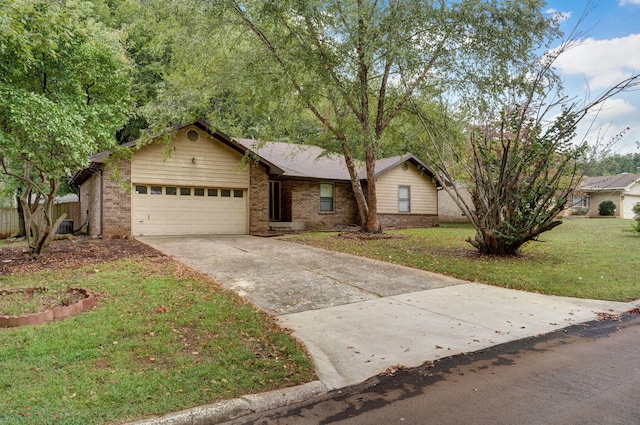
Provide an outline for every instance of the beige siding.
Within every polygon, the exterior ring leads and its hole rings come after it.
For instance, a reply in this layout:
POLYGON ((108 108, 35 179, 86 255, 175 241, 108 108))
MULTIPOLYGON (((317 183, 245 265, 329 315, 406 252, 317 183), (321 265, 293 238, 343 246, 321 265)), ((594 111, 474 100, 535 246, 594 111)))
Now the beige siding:
POLYGON ((438 199, 436 186, 429 176, 420 172, 416 167, 408 162, 404 162, 409 166, 405 171, 401 164, 383 174, 378 178, 377 183, 378 213, 382 214, 386 214, 398 213, 398 186, 402 185, 406 186, 410 186, 410 204, 411 214, 438 214, 437 199, 438 199))
MULTIPOLYGON (((440 222, 458 222, 469 221, 469 219, 455 202, 451 195, 444 189, 439 191, 438 192, 438 215, 440 222)), ((458 188, 459 193, 466 204, 472 208, 473 208, 473 204, 471 195, 468 189, 463 187, 458 188)))
POLYGON ((612 201, 615 205, 616 209, 614 215, 619 218, 621 209, 620 208, 621 201, 619 193, 613 193, 609 194, 605 193, 599 193, 597 194, 591 194, 589 198, 589 216, 599 216, 599 206, 601 202, 608 201, 612 201))
POLYGON ((239 188, 249 188, 249 172, 248 167, 240 167, 242 155, 195 127, 191 126, 182 129, 178 132, 175 140, 168 145, 160 143, 155 143, 145 146, 134 153, 131 172, 133 183, 157 184, 162 185, 216 187, 239 188), (188 140, 185 133, 192 129, 198 131, 200 138, 194 142, 188 140), (164 152, 169 147, 174 148, 168 158, 164 152))

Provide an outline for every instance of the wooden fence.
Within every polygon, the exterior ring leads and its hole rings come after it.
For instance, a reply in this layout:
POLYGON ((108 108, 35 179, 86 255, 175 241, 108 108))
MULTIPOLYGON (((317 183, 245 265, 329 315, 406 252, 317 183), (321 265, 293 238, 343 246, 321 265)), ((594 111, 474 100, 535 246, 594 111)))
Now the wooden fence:
MULTIPOLYGON (((17 209, 13 208, 0 208, 0 239, 4 239, 19 231, 19 219, 17 209)), ((68 203, 54 204, 54 219, 60 217, 63 213, 67 213, 66 220, 73 220, 74 231, 80 226, 81 214, 79 202, 68 202, 68 203)))

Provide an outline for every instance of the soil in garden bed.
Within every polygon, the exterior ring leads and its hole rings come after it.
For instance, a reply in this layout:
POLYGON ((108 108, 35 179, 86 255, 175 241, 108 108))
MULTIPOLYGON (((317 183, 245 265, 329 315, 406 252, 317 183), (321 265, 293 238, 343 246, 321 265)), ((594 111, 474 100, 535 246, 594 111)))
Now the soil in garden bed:
POLYGON ((52 271, 78 268, 85 266, 100 264, 104 262, 137 256, 150 257, 163 257, 162 253, 134 239, 95 239, 84 237, 78 237, 72 239, 54 241, 51 246, 49 252, 36 259, 29 258, 27 249, 24 245, 13 247, 9 246, 0 250, 0 275, 19 274, 28 274, 43 271, 52 271))

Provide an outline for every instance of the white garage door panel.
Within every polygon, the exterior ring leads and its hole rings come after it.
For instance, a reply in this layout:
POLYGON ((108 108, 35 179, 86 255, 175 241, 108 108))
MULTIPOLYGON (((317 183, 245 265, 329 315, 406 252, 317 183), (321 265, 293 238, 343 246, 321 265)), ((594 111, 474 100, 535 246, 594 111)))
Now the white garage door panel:
POLYGON ((623 202, 624 207, 623 210, 622 218, 632 219, 635 217, 635 213, 633 211, 633 207, 635 204, 640 202, 640 195, 631 195, 625 194, 623 202))
POLYGON ((132 234, 137 235, 177 235, 200 234, 246 234, 247 228, 247 197, 246 189, 238 189, 229 191, 231 196, 223 197, 221 189, 204 189, 204 196, 196 196, 194 188, 189 188, 189 195, 181 195, 181 188, 177 188, 176 194, 168 194, 167 187, 162 187, 162 194, 151 194, 150 185, 134 185, 132 216, 132 234))

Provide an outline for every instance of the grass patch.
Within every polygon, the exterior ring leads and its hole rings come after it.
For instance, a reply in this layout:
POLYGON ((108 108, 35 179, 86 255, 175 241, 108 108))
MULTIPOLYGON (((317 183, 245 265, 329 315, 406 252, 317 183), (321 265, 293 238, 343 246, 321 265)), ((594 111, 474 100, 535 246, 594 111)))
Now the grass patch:
POLYGON ((159 257, 110 262, 81 269, 18 275, 0 276, 0 288, 45 286, 53 290, 66 290, 67 286, 88 288, 98 296, 99 305, 92 310, 63 320, 30 327, 0 329, 0 358, 3 364, 0 379, 0 424, 97 424, 128 421, 152 415, 158 415, 245 394, 270 390, 315 379, 312 363, 300 345, 269 316, 257 310, 234 294, 221 288, 211 280, 166 258, 159 257))
POLYGON ((564 221, 562 225, 542 235, 539 241, 526 244, 519 256, 504 258, 479 255, 464 239, 474 236, 475 232, 471 224, 444 224, 436 228, 402 230, 390 232, 405 237, 376 240, 359 240, 340 238, 336 234, 312 233, 289 237, 287 240, 404 265, 472 281, 510 288, 555 295, 618 301, 627 301, 640 298, 640 283, 637 278, 637 271, 640 267, 640 236, 629 231, 632 220, 610 219, 574 219, 564 221))
POLYGON ((0 315, 13 316, 17 316, 38 313, 50 309, 71 305, 83 299, 85 295, 73 290, 69 288, 57 291, 50 291, 45 288, 31 288, 26 290, 22 289, 7 293, 0 293, 0 315))

